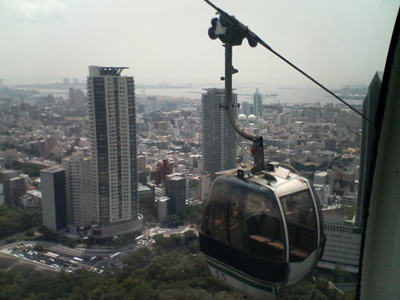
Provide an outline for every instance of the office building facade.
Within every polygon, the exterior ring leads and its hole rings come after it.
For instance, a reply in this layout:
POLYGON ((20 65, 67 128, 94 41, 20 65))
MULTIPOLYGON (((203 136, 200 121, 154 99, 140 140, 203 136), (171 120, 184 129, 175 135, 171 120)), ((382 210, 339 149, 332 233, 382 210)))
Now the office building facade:
POLYGON ((165 193, 169 200, 169 206, 168 210, 169 214, 176 214, 180 209, 184 208, 185 204, 186 196, 186 178, 180 173, 176 173, 165 176, 165 193))
POLYGON ((324 232, 327 239, 323 255, 317 266, 324 269, 333 270, 339 267, 348 272, 358 274, 360 254, 362 233, 361 227, 350 226, 325 222, 324 227, 324 232))
MULTIPOLYGON (((220 107, 224 104, 225 98, 225 89, 207 89, 207 93, 202 94, 202 140, 203 162, 203 171, 209 173, 212 181, 216 178, 215 173, 221 171, 237 168, 237 144, 234 130, 229 122, 226 110, 220 107)), ((237 95, 233 93, 232 98, 233 105, 237 103, 237 95)))
POLYGON ((383 72, 376 72, 369 86, 368 93, 363 103, 363 115, 373 123, 368 122, 364 118, 362 121, 362 140, 361 144, 360 167, 359 189, 358 194, 357 205, 356 222, 362 227, 365 217, 363 214, 364 201, 367 197, 369 187, 372 182, 371 173, 371 163, 374 154, 373 151, 376 140, 377 133, 373 124, 376 120, 378 112, 378 106, 383 76, 383 72))
POLYGON ((67 210, 66 195, 65 172, 64 168, 56 167, 52 167, 40 171, 42 198, 42 209, 43 225, 53 232, 58 232, 65 229, 67 226, 67 210))
POLYGON ((146 157, 142 155, 139 155, 137 158, 137 164, 138 182, 141 184, 146 185, 147 181, 147 177, 146 162, 146 157))
POLYGON ((92 171, 94 220, 93 233, 94 237, 105 238, 126 234, 141 230, 143 221, 138 212, 136 140, 136 122, 134 77, 121 76, 121 72, 127 68, 90 66, 87 82, 87 93, 91 134, 92 171))
POLYGON ((145 219, 151 216, 155 217, 156 213, 155 194, 155 189, 149 187, 145 185, 139 184, 138 191, 139 204, 139 208, 140 214, 142 214, 144 218, 145 219))

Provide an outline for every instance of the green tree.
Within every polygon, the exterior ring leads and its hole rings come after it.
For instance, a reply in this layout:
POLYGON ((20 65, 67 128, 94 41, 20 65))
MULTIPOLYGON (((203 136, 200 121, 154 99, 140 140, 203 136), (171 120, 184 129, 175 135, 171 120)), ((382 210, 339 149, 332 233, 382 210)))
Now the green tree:
POLYGON ((179 246, 182 245, 184 238, 183 240, 182 236, 174 234, 170 236, 170 238, 173 242, 175 246, 179 246))
POLYGON ((350 282, 352 281, 352 277, 350 273, 346 271, 341 267, 340 266, 332 270, 331 277, 331 281, 335 283, 345 283, 350 282))
POLYGON ((18 207, 12 207, 8 205, 2 205, 0 208, 0 238, 4 238, 14 234, 19 233, 40 225, 42 221, 41 212, 39 208, 25 209, 18 207))
POLYGON ((187 251, 187 253, 196 254, 200 252, 200 246, 198 242, 195 242, 188 246, 187 251))
POLYGON ((189 241, 197 240, 197 236, 195 232, 193 230, 189 230, 184 233, 184 238, 186 242, 191 242, 189 241))
POLYGON ((204 204, 200 204, 202 205, 188 205, 186 206, 182 209, 178 211, 178 215, 182 221, 183 221, 190 224, 199 225, 201 224, 203 210, 204 208, 204 204))
POLYGON ((152 300, 157 299, 157 292, 150 284, 144 283, 140 283, 132 289, 128 298, 125 299, 130 299, 134 300, 135 299, 148 300, 152 300))
POLYGON ((182 220, 180 219, 178 215, 174 214, 171 214, 169 217, 168 221, 171 226, 178 226, 182 224, 182 220))
POLYGON ((26 232, 26 236, 29 237, 34 237, 35 233, 33 230, 28 230, 30 231, 26 232))
POLYGON ((128 266, 136 268, 142 268, 148 265, 153 257, 152 253, 150 249, 146 247, 137 250, 131 253, 124 258, 123 262, 128 266))

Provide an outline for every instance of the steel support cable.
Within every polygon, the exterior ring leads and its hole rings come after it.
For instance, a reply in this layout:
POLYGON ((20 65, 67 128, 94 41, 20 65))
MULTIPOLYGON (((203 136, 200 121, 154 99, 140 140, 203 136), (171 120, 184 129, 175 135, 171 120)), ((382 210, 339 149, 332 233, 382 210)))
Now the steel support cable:
POLYGON ((349 104, 338 96, 323 85, 309 75, 305 72, 292 63, 273 49, 261 39, 256 35, 254 34, 255 37, 258 42, 268 50, 286 63, 293 68, 313 82, 328 93, 344 104, 356 113, 369 122, 374 125, 375 125, 370 119, 365 116, 360 112, 354 108, 349 104))
POLYGON ((230 15, 212 3, 208 0, 203 0, 207 3, 212 7, 218 11, 218 13, 224 16, 232 26, 236 26, 240 28, 245 31, 245 37, 249 40, 257 41, 259 43, 271 52, 290 66, 306 77, 328 93, 338 100, 344 104, 364 119, 370 123, 375 126, 374 122, 373 122, 368 118, 334 93, 327 88, 298 67, 274 50, 266 43, 260 38, 234 17, 230 15))

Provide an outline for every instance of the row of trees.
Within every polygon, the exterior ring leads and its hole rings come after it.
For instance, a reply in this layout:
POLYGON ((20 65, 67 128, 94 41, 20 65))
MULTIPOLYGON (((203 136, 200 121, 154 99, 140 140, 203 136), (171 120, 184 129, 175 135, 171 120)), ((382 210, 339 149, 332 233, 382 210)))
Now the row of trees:
MULTIPOLYGON (((236 291, 229 289, 211 275, 203 255, 194 250, 198 245, 196 235, 190 231, 183 236, 172 236, 168 238, 159 235, 155 236, 156 244, 154 249, 146 248, 141 248, 125 256, 122 268, 109 269, 102 274, 80 270, 74 273, 67 273, 63 272, 52 275, 44 275, 33 271, 20 273, 15 271, 0 272, 0 299, 9 300, 25 299, 34 300, 51 300, 55 299, 70 300, 123 300, 135 299, 170 300, 191 299, 195 300, 228 299, 250 299, 236 291)), ((317 299, 326 300, 354 300, 353 295, 341 294, 334 289, 330 289, 328 283, 322 280, 317 280, 312 282, 307 282, 296 289, 285 293, 283 300, 317 299)))
POLYGON ((156 251, 146 248, 142 248, 125 257, 124 267, 120 269, 110 269, 102 274, 92 273, 80 270, 75 273, 67 273, 63 272, 52 275, 44 275, 34 272, 27 272, 19 273, 15 271, 0 272, 0 299, 9 300, 23 299, 36 300, 59 299, 90 300, 145 299, 164 300, 189 299, 245 299, 242 295, 233 292, 223 286, 209 273, 205 259, 202 255, 187 254, 174 251, 161 255, 156 251))
POLYGON ((19 162, 19 161, 14 160, 7 164, 6 163, 6 167, 10 169, 22 170, 25 173, 32 177, 39 177, 41 168, 37 166, 31 165, 33 164, 28 164, 23 162, 19 162))
POLYGON ((177 212, 177 214, 173 214, 169 216, 169 220, 168 221, 171 226, 178 226, 188 224, 198 225, 198 227, 201 223, 202 217, 202 213, 204 208, 204 204, 200 204, 202 205, 187 205, 182 209, 177 212))
POLYGON ((0 239, 28 230, 34 227, 39 226, 42 222, 42 216, 40 208, 33 208, 28 210, 18 207, 12 207, 8 205, 2 205, 0 208, 0 239))

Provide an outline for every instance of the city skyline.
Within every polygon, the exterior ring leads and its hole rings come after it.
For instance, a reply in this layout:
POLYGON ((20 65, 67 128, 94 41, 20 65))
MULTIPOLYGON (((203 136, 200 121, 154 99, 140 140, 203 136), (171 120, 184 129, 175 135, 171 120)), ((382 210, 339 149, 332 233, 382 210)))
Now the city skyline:
MULTIPOLYGON (((13 2, 0 1, 0 31, 3 41, 0 53, 3 59, 0 65, 0 78, 4 78, 4 84, 35 82, 45 82, 76 77, 82 80, 86 75, 86 65, 107 65, 120 66, 129 65, 132 69, 126 74, 136 76, 138 84, 157 84, 161 82, 177 84, 218 82, 223 72, 223 53, 220 42, 210 40, 206 34, 215 11, 203 1, 186 1, 178 0, 167 3, 156 0, 149 2, 127 1, 109 2, 79 1, 32 1, 18 0, 13 2), (94 5, 97 13, 92 14, 94 5)), ((313 76, 332 88, 347 84, 367 84, 375 71, 384 69, 385 59, 399 1, 325 1, 323 6, 318 1, 292 2, 252 1, 251 6, 246 2, 216 0, 215 4, 239 19, 273 48, 313 76)), ((234 65, 240 71, 233 80, 238 83, 260 82, 268 86, 287 85, 310 86, 308 82, 262 48, 251 49, 245 41, 242 47, 234 47, 234 65)))
MULTIPOLYGON (((211 176, 202 172, 202 158, 206 161, 207 152, 202 152, 204 130, 202 124, 209 125, 215 121, 213 136, 218 136, 221 143, 214 143, 212 158, 233 152, 233 169, 239 163, 251 162, 250 145, 242 142, 240 150, 234 146, 236 139, 225 132, 222 128, 230 127, 220 106, 225 95, 224 89, 206 89, 210 97, 204 97, 203 102, 184 98, 156 102, 143 100, 137 102, 137 136, 141 141, 136 143, 141 183, 151 182, 148 186, 138 185, 139 211, 145 223, 156 215, 160 222, 182 223, 181 214, 174 211, 169 220, 168 206, 188 207, 206 199, 211 176), (168 171, 180 183, 156 181, 161 175, 161 165, 168 166, 168 171)), ((326 247, 341 253, 338 263, 342 264, 348 244, 336 242, 335 237, 349 234, 352 241, 359 241, 360 229, 350 229, 355 225, 353 219, 347 217, 350 207, 356 204, 356 182, 360 175, 358 166, 361 135, 361 118, 340 105, 322 103, 291 105, 277 103, 263 103, 262 115, 250 120, 243 116, 239 118, 245 128, 264 136, 266 159, 292 165, 301 172, 306 172, 316 178, 320 172, 332 173, 333 185, 323 181, 314 180, 322 203, 326 205, 324 214, 327 236, 333 237, 326 247)), ((20 151, 4 151, 3 156, 27 162, 24 164, 45 166, 42 160, 32 159, 32 155, 54 161, 82 152, 88 154, 89 149, 100 148, 93 135, 96 127, 103 143, 107 134, 115 134, 114 113, 123 111, 125 78, 133 81, 132 76, 112 76, 128 70, 118 67, 92 67, 89 78, 88 93, 88 105, 81 105, 77 98, 78 91, 73 88, 69 91, 67 100, 46 93, 42 95, 10 88, 0 91, 6 96, 1 114, 3 147, 18 145, 20 151), (93 94, 102 103, 97 110, 93 108, 93 94), (17 106, 12 100, 20 95, 25 99, 17 106), (122 109, 115 109, 116 102, 120 105, 122 109), (93 119, 101 123, 95 126, 93 119), (107 122, 108 117, 112 118, 113 122, 107 122), (108 88, 103 90, 102 85, 108 88)), ((96 238, 120 238, 127 232, 106 222, 96 223, 92 227, 96 238)), ((69 234, 86 234, 78 223, 79 213, 85 210, 77 205, 73 223, 70 218, 69 234)), ((354 247, 352 257, 343 266, 347 272, 357 273, 358 248, 354 247)), ((118 167, 118 162, 105 169, 106 159, 104 154, 101 160, 103 175, 113 173, 118 167)), ((328 255, 321 260, 323 268, 330 269, 336 267, 336 260, 328 255)), ((30 192, 21 201, 25 207, 34 206, 38 201, 30 192)), ((27 186, 41 189, 32 177, 25 176, 27 186)), ((118 174, 111 188, 118 188, 121 181, 118 174)), ((80 167, 74 164, 77 175, 75 181, 79 180, 80 167)), ((109 153, 114 150, 114 140, 110 139, 109 153)), ((134 223, 129 221, 113 222, 119 225, 134 223)), ((103 180, 99 187, 104 188, 108 182, 103 180)), ((67 192, 75 193, 66 183, 67 192)), ((83 188, 77 184, 77 193, 83 188)), ((48 180, 43 179, 44 188, 48 180)), ((53 211, 43 210, 49 215, 53 211)), ((102 154, 107 151, 101 146, 102 154)), ((206 129, 207 134, 213 130, 206 129)), ((215 159, 214 166, 219 165, 215 159)), ((240 109, 246 109, 244 104, 240 109)))

